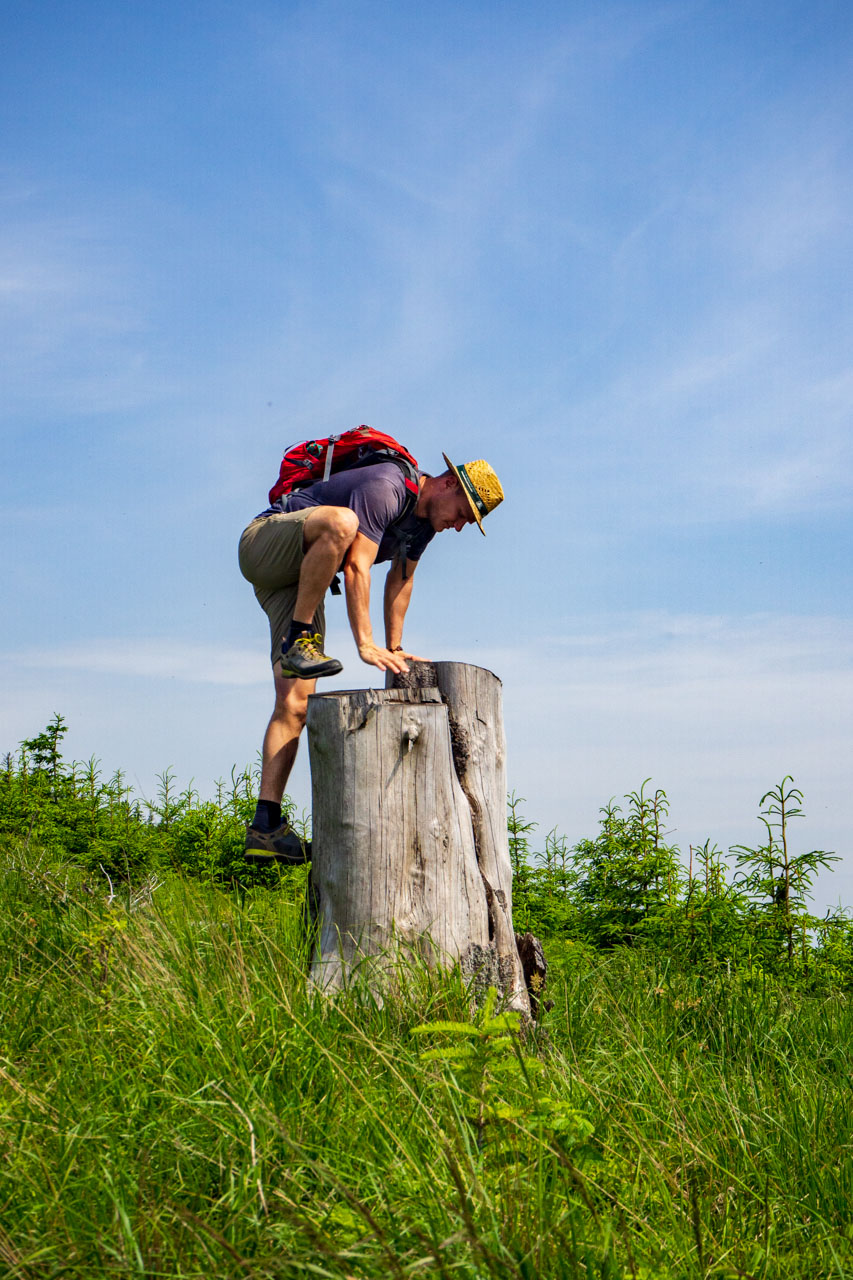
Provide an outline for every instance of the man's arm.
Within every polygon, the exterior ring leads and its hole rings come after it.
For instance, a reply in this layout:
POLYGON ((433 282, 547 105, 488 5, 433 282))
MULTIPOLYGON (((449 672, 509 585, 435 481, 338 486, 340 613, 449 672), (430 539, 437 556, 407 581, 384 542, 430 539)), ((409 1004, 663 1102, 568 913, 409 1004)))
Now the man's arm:
MULTIPOLYGON (((387 648, 392 651, 402 646, 403 625, 410 601, 413 587, 413 576, 417 562, 407 561, 407 578, 403 578, 401 559, 395 557, 386 577, 384 593, 384 614, 386 641, 387 648)), ((402 657, 422 660, 415 655, 402 650, 402 657)))
POLYGON ((393 653, 376 645, 373 638, 370 616, 370 570, 376 558, 378 545, 359 532, 350 547, 343 566, 348 617, 353 635, 361 658, 366 663, 377 666, 381 670, 391 670, 395 672, 406 672, 408 668, 401 654, 393 653))

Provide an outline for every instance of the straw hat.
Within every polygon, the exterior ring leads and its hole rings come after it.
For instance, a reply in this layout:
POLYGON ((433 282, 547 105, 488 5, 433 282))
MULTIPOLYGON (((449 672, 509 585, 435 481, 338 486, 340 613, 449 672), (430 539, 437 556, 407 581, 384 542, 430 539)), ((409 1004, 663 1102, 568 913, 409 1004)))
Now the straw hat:
POLYGON ((486 536, 482 524, 482 518, 495 508, 504 498, 503 489, 495 472, 485 460, 480 459, 457 466, 451 462, 447 455, 443 454, 444 461, 455 475, 470 505, 481 532, 486 536))

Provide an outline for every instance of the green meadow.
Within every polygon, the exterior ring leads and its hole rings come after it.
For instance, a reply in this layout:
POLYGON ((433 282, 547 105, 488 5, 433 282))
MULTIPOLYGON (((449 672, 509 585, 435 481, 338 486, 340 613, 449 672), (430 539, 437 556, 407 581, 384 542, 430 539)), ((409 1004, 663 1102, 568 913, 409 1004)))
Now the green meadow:
POLYGON ((409 968, 381 1006, 358 985, 332 1000, 305 985, 310 936, 305 913, 306 870, 249 874, 239 860, 242 825, 252 802, 252 773, 235 774, 211 802, 175 792, 168 772, 147 809, 129 795, 120 777, 102 781, 96 762, 69 765, 62 757, 60 718, 6 761, 0 780, 0 1274, 22 1280, 52 1277, 520 1277, 634 1279, 853 1276, 852 933, 846 914, 823 920, 808 913, 808 889, 825 853, 800 854, 791 828, 802 798, 788 779, 762 800, 761 841, 725 859, 710 848, 677 852, 664 841, 665 795, 642 790, 603 811, 600 832, 572 846, 552 832, 537 852, 535 833, 513 800, 508 821, 517 870, 516 923, 540 933, 549 963, 545 1011, 533 1027, 521 1027, 489 996, 478 1005, 457 974, 409 968))

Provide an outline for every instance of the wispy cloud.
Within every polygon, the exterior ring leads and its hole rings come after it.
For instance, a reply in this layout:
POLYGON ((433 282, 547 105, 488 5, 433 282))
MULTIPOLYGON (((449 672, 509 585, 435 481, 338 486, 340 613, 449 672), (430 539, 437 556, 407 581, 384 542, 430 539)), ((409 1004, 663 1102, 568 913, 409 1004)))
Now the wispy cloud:
MULTIPOLYGON (((797 335, 783 317, 761 304, 732 302, 729 307, 717 305, 706 315, 694 315, 666 353, 656 352, 640 364, 618 369, 611 381, 572 407, 572 420, 580 425, 575 463, 589 459, 598 467, 605 461, 601 439, 611 442, 607 462, 612 493, 631 494, 626 510, 646 519, 652 506, 656 523, 735 522, 758 515, 780 516, 821 511, 848 501, 853 483, 853 396, 849 353, 829 348, 819 360, 799 348, 797 335)), ((564 405, 555 411, 566 418, 564 405)))
MULTIPOLYGON (((733 617, 654 612, 604 616, 596 620, 567 622, 559 633, 540 632, 536 638, 544 653, 541 682, 547 688, 569 689, 587 698, 591 691, 618 691, 617 702, 633 686, 654 693, 671 688, 677 696, 687 682, 712 691, 727 683, 771 690, 780 682, 793 679, 834 681, 844 688, 853 677, 853 622, 845 618, 770 614, 733 617)), ((3 653, 3 665, 69 670, 238 686, 269 682, 268 658, 254 649, 196 644, 179 637, 119 639, 99 638, 56 649, 31 648, 3 653)), ((512 672, 515 647, 483 646, 458 658, 512 672)), ((425 646, 446 647, 445 633, 430 637, 428 624, 422 627, 425 646)), ((525 687, 536 687, 536 674, 526 672, 525 687)), ((364 667, 361 674, 369 678, 370 668, 364 667)))
POLYGON ((166 390, 162 373, 150 359, 150 317, 137 263, 121 244, 120 218, 98 210, 73 212, 70 194, 42 188, 21 189, 15 199, 0 200, 0 336, 3 345, 2 380, 4 415, 17 420, 60 409, 63 416, 125 411, 153 403, 166 390))
MULTIPOLYGON (((589 233, 551 191, 552 177, 572 166, 572 146, 553 154, 553 132, 571 103, 580 126, 594 86, 607 81, 632 54, 690 11, 690 5, 655 4, 635 13, 616 6, 519 33, 514 22, 474 20, 460 10, 449 22, 418 22, 400 13, 369 40, 361 39, 370 7, 356 6, 344 20, 336 7, 320 4, 285 18, 277 34, 264 30, 262 62, 280 78, 288 107, 294 104, 322 197, 318 223, 349 249, 333 294, 339 306, 358 280, 359 320, 339 345, 330 374, 329 321, 316 348, 302 351, 298 334, 291 352, 283 351, 291 391, 297 386, 296 412, 329 420, 348 412, 353 403, 398 405, 412 395, 439 399, 441 383, 460 381, 455 370, 491 327, 491 300, 505 271, 527 270, 523 255, 534 247, 539 258, 544 211, 556 201, 560 236, 553 249, 561 255, 567 233, 574 249, 589 233)), ((304 315, 322 331, 322 316, 312 314, 323 289, 315 276, 304 298, 304 315)), ((490 357, 499 362, 506 354, 499 344, 490 357)))
MULTIPOLYGON (((548 689, 560 688, 592 705, 601 697, 621 708, 633 693, 643 699, 666 695, 661 710, 668 716, 683 707, 683 697, 690 688, 710 706, 727 689, 726 701, 737 703, 744 689, 776 718, 785 716, 785 703, 778 692, 795 682, 803 688, 834 687, 841 696, 853 693, 853 621, 841 618, 789 616, 770 614, 734 617, 653 613, 603 617, 597 625, 570 624, 562 634, 540 635, 538 640, 545 652, 541 685, 548 689)), ((512 670, 512 648, 480 649, 478 661, 499 670, 512 670)), ((535 677, 524 683, 534 688, 538 682, 535 677)))
POLYGON ((95 640, 62 648, 48 650, 35 648, 4 655, 3 660, 10 667, 46 669, 155 681, 173 681, 212 685, 243 686, 271 683, 269 660, 262 651, 194 644, 177 637, 173 639, 95 640))
POLYGON ((807 819, 793 834, 808 846, 834 849, 847 860, 827 886, 837 885, 849 900, 853 887, 853 857, 846 814, 853 732, 853 622, 844 618, 780 616, 714 617, 653 613, 600 619, 595 626, 576 625, 563 634, 537 639, 537 673, 515 674, 517 649, 479 646, 459 655, 503 676, 510 784, 527 798, 527 811, 546 828, 555 825, 575 837, 595 829, 599 806, 636 788, 647 776, 667 790, 673 805, 671 816, 681 846, 711 837, 722 847, 753 837, 759 796, 788 773, 805 789, 807 819))
POLYGON ((781 154, 778 145, 779 130, 774 130, 773 144, 766 154, 752 157, 753 162, 736 178, 720 224, 725 249, 736 254, 750 278, 784 272, 814 258, 822 247, 833 251, 839 237, 848 238, 851 232, 850 205, 850 179, 846 162, 848 135, 846 118, 840 126, 821 112, 817 120, 791 122, 781 154))

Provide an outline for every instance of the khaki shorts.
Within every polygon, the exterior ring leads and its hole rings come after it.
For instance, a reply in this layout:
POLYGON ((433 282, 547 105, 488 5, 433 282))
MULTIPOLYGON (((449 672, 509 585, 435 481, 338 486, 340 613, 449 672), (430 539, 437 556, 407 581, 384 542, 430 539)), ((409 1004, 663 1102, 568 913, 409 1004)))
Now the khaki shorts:
MULTIPOLYGON (((274 668, 281 654, 281 645, 290 627, 297 597, 299 575, 304 554, 303 543, 303 526, 305 520, 314 508, 309 507, 292 512, 259 517, 252 521, 242 534, 239 545, 239 566, 242 574, 253 586, 257 600, 268 616, 271 641, 271 660, 274 668)), ((325 637, 324 607, 322 601, 313 619, 315 631, 325 637)))

